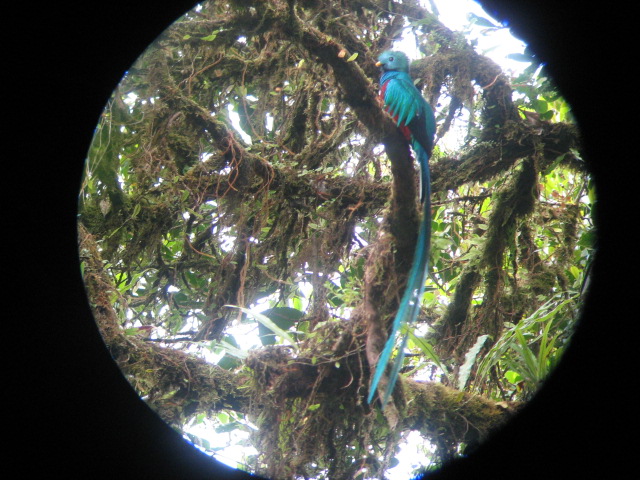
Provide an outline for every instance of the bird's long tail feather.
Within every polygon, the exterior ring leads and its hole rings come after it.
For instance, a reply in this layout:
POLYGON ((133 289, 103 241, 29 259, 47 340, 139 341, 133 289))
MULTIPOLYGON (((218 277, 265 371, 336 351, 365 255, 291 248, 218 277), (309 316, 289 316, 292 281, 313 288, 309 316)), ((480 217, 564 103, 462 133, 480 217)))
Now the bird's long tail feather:
MULTIPOLYGON (((371 403, 380 380, 388 364, 396 343, 396 338, 400 332, 403 325, 410 325, 417 318, 428 272, 428 265, 431 228, 430 177, 428 160, 429 156, 419 143, 415 142, 413 146, 420 164, 421 182, 422 219, 420 224, 416 248, 412 265, 405 290, 388 339, 376 365, 376 369, 369 392, 368 403, 371 403)), ((404 332, 382 401, 382 407, 386 405, 392 393, 404 360, 404 352, 408 338, 408 332, 404 332)))

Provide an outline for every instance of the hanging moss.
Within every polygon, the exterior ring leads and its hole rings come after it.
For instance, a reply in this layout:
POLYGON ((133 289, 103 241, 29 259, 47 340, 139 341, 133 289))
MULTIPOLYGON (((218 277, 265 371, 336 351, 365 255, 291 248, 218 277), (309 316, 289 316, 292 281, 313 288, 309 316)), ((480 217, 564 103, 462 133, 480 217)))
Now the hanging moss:
MULTIPOLYGON (((251 468, 276 478, 326 476, 330 478, 381 477, 393 462, 404 433, 415 429, 435 445, 440 459, 453 457, 463 444, 474 445, 509 418, 518 404, 479 396, 450 388, 470 346, 487 333, 495 342, 506 322, 514 323, 537 308, 549 291, 567 288, 572 277, 566 273, 583 228, 578 205, 542 205, 537 189, 540 170, 569 167, 580 172, 573 152, 580 148, 576 126, 547 122, 533 126, 519 117, 507 76, 416 2, 392 2, 383 9, 370 2, 265 2, 206 2, 168 29, 126 74, 100 124, 89 159, 80 215, 83 246, 94 236, 85 274, 96 317, 111 353, 133 386, 165 420, 179 429, 198 414, 213 417, 221 410, 232 409, 260 427, 250 438, 260 453, 251 468), (418 48, 430 54, 411 65, 418 86, 439 111, 441 134, 452 128, 463 110, 477 123, 465 147, 453 154, 437 151, 431 161, 433 177, 433 270, 417 327, 434 326, 427 339, 449 372, 443 382, 414 382, 405 371, 435 366, 427 345, 415 343, 394 397, 386 410, 365 403, 371 371, 385 342, 412 259, 419 220, 415 170, 408 145, 378 101, 375 59, 409 18, 419 22, 418 48), (220 352, 222 339, 233 346, 233 326, 252 322, 227 305, 248 307, 262 301, 301 310, 288 332, 297 343, 257 348, 211 366, 195 353, 199 349, 220 352), (548 258, 538 253, 544 224, 562 238, 548 258), (148 339, 135 331, 154 332, 148 339)), ((500 377, 492 386, 504 388, 500 377)))

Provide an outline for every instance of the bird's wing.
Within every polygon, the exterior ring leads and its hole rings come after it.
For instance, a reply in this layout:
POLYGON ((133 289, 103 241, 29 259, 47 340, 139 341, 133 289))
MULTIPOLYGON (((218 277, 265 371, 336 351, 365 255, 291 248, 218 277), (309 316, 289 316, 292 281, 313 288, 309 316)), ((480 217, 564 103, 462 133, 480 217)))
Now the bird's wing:
POLYGON ((383 95, 387 110, 393 117, 397 116, 397 123, 399 126, 408 125, 420 111, 422 109, 424 101, 408 75, 400 74, 388 80, 383 88, 383 95))

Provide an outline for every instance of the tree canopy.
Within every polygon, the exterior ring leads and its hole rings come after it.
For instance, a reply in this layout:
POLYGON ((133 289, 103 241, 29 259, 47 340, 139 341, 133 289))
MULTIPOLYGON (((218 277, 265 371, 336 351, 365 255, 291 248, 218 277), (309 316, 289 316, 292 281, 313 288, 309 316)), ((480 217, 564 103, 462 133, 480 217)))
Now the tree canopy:
MULTIPOLYGON (((203 425, 217 432, 244 432, 231 442, 248 447, 241 468, 274 478, 380 478, 397 463, 396 454, 409 432, 416 432, 433 447, 430 458, 435 465, 473 448, 527 402, 560 359, 574 329, 586 287, 596 237, 591 218, 594 191, 570 109, 541 65, 526 53, 514 57, 531 64, 515 78, 473 47, 462 33, 452 31, 440 22, 436 10, 412 1, 343 0, 338 2, 269 0, 254 2, 205 2, 183 16, 141 55, 119 84, 100 119, 88 156, 79 202, 79 248, 89 300, 107 346, 129 382, 159 415, 202 449, 215 453, 218 447, 192 432, 203 425), (417 53, 411 68, 417 86, 436 111, 437 141, 432 160, 432 266, 418 321, 410 330, 409 352, 392 401, 384 411, 366 402, 370 377, 392 321, 412 259, 418 223, 416 178, 411 152, 377 98, 377 55, 407 36, 416 39, 417 53)), ((472 21, 490 31, 502 27, 478 16, 472 21)))

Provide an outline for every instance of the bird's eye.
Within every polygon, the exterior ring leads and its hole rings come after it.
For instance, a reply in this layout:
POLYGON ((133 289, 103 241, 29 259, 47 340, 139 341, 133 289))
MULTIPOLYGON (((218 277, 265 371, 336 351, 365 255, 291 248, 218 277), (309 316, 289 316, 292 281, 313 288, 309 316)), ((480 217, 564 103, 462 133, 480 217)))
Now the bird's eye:
POLYGON ((388 61, 389 60, 391 63, 394 59, 394 57, 389 57, 388 61))

